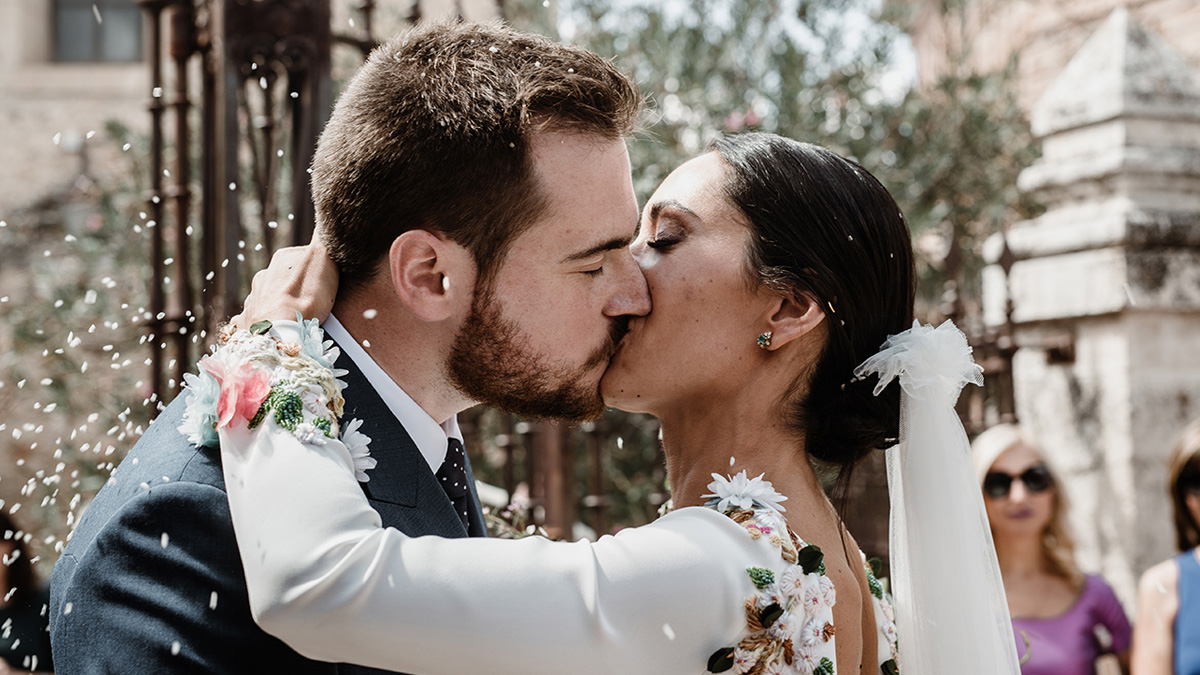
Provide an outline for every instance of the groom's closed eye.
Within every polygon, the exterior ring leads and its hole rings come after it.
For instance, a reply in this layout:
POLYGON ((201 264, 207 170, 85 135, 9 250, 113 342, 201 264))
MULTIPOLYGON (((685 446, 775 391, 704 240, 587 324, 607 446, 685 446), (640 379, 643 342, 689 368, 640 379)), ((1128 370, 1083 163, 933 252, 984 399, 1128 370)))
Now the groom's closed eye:
POLYGON ((611 251, 618 250, 629 246, 632 237, 618 237, 589 247, 585 249, 569 254, 563 261, 565 263, 577 262, 605 254, 611 251))

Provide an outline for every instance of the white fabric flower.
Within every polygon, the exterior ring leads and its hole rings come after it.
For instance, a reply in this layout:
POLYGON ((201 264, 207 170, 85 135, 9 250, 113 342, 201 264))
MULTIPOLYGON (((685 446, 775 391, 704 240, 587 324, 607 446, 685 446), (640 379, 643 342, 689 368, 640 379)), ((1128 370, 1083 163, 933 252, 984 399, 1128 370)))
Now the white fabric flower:
POLYGON ((880 610, 883 617, 887 622, 895 622, 895 614, 891 603, 885 599, 880 601, 879 602, 880 610))
POLYGON ((810 648, 814 647, 823 642, 823 636, 824 622, 819 618, 808 621, 801 630, 799 638, 799 643, 804 646, 810 648))
POLYGON ((327 438, 323 430, 319 429, 309 422, 300 422, 296 427, 294 434, 301 442, 316 446, 323 446, 327 438))
POLYGON ((896 335, 889 336, 879 352, 870 357, 855 369, 854 376, 859 378, 878 373, 879 379, 873 392, 878 396, 892 380, 898 378, 904 391, 913 398, 922 399, 929 395, 939 395, 955 400, 967 382, 983 386, 982 367, 973 361, 972 350, 965 336, 949 319, 936 328, 915 321, 912 328, 896 335))
POLYGON ((775 491, 771 483, 763 479, 763 474, 751 479, 744 470, 734 476, 727 478, 715 473, 711 474, 714 479, 707 487, 714 492, 701 496, 709 499, 708 504, 715 504, 718 511, 724 513, 732 508, 749 510, 756 506, 777 511, 786 511, 778 502, 786 501, 787 497, 775 491))
MULTIPOLYGON (((323 340, 324 333, 316 319, 306 320, 297 312, 297 321, 300 325, 300 339, 301 349, 304 354, 312 358, 327 368, 332 370, 334 363, 340 355, 340 351, 334 344, 332 340, 323 340)), ((339 376, 339 371, 334 371, 334 377, 339 376)), ((345 374, 345 371, 340 371, 340 374, 345 374)))
POLYGON ((220 395, 220 385, 211 374, 202 371, 198 374, 186 373, 184 377, 186 394, 186 407, 182 421, 178 428, 190 443, 198 447, 219 447, 219 438, 216 430, 217 418, 217 401, 220 395))
POLYGON ((798 565, 790 565, 783 574, 779 583, 782 591, 785 596, 794 601, 799 602, 803 600, 805 591, 809 584, 809 575, 804 572, 802 567, 798 565))
POLYGON ((821 609, 825 607, 824 599, 824 595, 821 590, 819 580, 814 580, 805 589, 803 601, 804 611, 807 616, 815 616, 821 609))
POLYGON ((792 615, 785 611, 770 627, 768 631, 769 635, 780 640, 785 640, 793 637, 795 620, 792 615))
POLYGON ((357 418, 350 421, 344 428, 341 435, 341 439, 349 451, 353 460, 356 478, 361 482, 369 482, 366 471, 375 468, 377 460, 371 457, 368 446, 371 439, 359 430, 363 421, 357 418))
POLYGON ((759 653, 744 649, 741 647, 736 647, 733 656, 733 664, 732 668, 733 672, 740 675, 748 672, 756 664, 759 659, 759 653))
POLYGON ((810 673, 820 665, 819 660, 816 654, 816 650, 811 646, 799 645, 794 647, 794 653, 793 668, 800 666, 799 672, 804 673, 810 673))
POLYGON ((836 603, 836 590, 833 582, 828 576, 820 576, 818 582, 822 599, 826 606, 832 608, 836 603))

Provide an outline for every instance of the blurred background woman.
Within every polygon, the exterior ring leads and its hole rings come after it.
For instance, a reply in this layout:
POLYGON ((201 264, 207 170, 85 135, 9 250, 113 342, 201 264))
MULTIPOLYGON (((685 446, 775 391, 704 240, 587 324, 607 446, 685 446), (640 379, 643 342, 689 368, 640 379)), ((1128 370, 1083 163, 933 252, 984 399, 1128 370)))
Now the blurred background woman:
POLYGON ((1023 672, 1027 675, 1089 675, 1096 672, 1096 659, 1105 652, 1116 654, 1124 670, 1131 641, 1131 627, 1111 587, 1098 575, 1083 575, 1075 564, 1073 542, 1066 525, 1067 503, 1036 445, 1014 425, 1003 424, 982 433, 971 446, 1003 578, 1023 672))
POLYGON ((1133 670, 1134 675, 1200 675, 1200 548, 1200 423, 1198 419, 1183 432, 1168 463, 1168 488, 1172 501, 1179 554, 1147 570, 1139 583, 1138 626, 1134 639, 1133 670))

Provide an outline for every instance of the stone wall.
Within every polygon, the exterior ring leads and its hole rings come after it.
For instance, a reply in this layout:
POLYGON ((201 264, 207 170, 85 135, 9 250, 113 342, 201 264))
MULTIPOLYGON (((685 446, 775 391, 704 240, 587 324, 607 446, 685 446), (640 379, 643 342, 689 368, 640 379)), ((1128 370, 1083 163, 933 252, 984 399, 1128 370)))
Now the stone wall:
POLYGON ((1194 66, 1200 66, 1200 4, 1192 0, 969 0, 966 20, 947 19, 941 13, 943 2, 936 0, 891 0, 907 7, 909 14, 907 28, 918 56, 919 80, 926 87, 949 67, 948 49, 960 45, 965 34, 969 66, 986 71, 1003 67, 1014 54, 1019 60, 1019 98, 1025 110, 1030 110, 1086 40, 1117 7, 1126 7, 1132 16, 1148 29, 1159 35, 1194 66))
POLYGON ((1048 205, 1044 216, 1012 225, 1007 237, 1016 259, 1006 288, 995 267, 985 276, 986 320, 1001 323, 1006 293, 1011 294, 1018 351, 1013 364, 1018 416, 1040 442, 1063 477, 1082 568, 1105 573, 1125 602, 1133 602, 1137 578, 1148 566, 1174 553, 1170 509, 1165 488, 1166 460, 1173 438, 1190 420, 1200 417, 1200 351, 1194 347, 1200 331, 1200 76, 1184 56, 1120 8, 1102 22, 1033 108, 1033 132, 1043 141, 1043 157, 1020 176, 1019 187, 1048 205))

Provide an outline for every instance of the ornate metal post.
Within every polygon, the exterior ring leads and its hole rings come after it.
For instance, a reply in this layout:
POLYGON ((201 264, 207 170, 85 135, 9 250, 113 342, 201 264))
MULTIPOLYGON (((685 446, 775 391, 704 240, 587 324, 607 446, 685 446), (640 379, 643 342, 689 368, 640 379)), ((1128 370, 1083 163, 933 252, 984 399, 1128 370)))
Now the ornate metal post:
POLYGON ((162 381, 164 368, 163 360, 166 344, 165 329, 165 295, 163 285, 164 268, 163 207, 163 155, 164 151, 163 118, 165 107, 163 100, 161 15, 169 0, 138 0, 144 11, 149 29, 148 51, 151 73, 151 94, 147 106, 151 116, 150 178, 147 210, 150 216, 147 226, 150 232, 150 259, 153 281, 150 288, 149 307, 150 318, 147 322, 151 352, 151 389, 158 397, 162 397, 164 390, 162 381))

